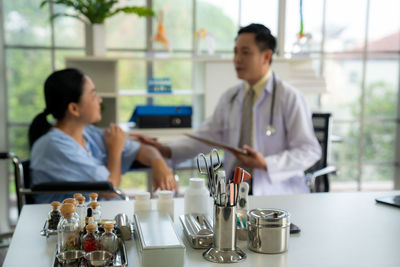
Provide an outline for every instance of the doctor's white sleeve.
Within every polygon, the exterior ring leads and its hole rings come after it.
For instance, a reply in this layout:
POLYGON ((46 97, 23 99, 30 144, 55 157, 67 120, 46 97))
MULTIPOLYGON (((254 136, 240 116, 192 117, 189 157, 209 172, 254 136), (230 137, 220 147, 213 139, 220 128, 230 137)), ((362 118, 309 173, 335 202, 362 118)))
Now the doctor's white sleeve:
POLYGON ((267 166, 267 171, 272 183, 278 183, 299 175, 304 175, 304 171, 312 166, 321 158, 321 148, 315 135, 312 123, 312 114, 307 102, 303 95, 299 92, 291 92, 285 101, 285 105, 283 108, 283 114, 285 123, 285 127, 287 131, 287 141, 288 149, 285 150, 277 154, 266 156, 265 159, 267 166))

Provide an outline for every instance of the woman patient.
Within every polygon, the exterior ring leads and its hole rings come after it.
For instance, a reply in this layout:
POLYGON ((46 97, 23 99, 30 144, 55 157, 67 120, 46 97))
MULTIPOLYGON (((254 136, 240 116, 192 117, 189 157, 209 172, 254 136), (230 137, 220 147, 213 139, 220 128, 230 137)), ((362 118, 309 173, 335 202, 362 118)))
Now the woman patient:
MULTIPOLYGON (((158 150, 150 146, 126 139, 125 132, 112 123, 109 128, 102 130, 90 124, 101 121, 101 112, 100 105, 103 101, 96 93, 95 86, 89 77, 76 69, 64 69, 53 73, 47 79, 44 86, 44 91, 46 106, 45 110, 36 116, 29 128, 29 140, 31 148, 31 176, 33 185, 48 182, 59 181, 87 182, 94 181, 109 181, 116 187, 120 186, 122 174, 129 170, 132 163, 135 159, 144 165, 152 166, 154 189, 169 190, 176 188, 175 179, 158 150), (51 125, 46 118, 50 114, 56 119, 55 126, 51 125)), ((72 196, 69 194, 35 195, 35 203, 49 203, 54 200, 61 201, 65 198, 72 196)), ((105 198, 114 198, 115 194, 105 194, 105 198)))

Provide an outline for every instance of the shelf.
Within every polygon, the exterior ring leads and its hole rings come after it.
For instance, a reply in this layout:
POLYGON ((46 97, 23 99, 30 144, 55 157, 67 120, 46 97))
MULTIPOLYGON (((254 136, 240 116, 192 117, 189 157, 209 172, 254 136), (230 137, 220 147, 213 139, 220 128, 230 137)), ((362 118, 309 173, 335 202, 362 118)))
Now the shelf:
POLYGON ((117 94, 116 93, 108 92, 97 92, 97 95, 103 98, 113 98, 117 97, 117 94))
POLYGON ((203 96, 205 92, 194 92, 191 90, 175 90, 171 92, 173 93, 149 93, 145 90, 119 90, 119 96, 144 96, 148 97, 159 96, 171 97, 172 96, 203 96))

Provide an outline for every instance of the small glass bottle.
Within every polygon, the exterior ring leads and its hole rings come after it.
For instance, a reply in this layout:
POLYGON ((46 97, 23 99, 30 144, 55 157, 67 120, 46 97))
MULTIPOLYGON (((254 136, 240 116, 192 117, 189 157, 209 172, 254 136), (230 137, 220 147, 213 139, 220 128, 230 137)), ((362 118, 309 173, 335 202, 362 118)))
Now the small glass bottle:
POLYGON ((79 202, 78 203, 76 207, 76 212, 78 215, 80 223, 81 228, 83 228, 85 225, 85 218, 87 214, 87 209, 85 203, 85 197, 81 195, 82 196, 79 196, 75 199, 79 202))
POLYGON ((141 211, 149 211, 153 208, 151 206, 150 193, 148 192, 140 192, 135 195, 134 212, 141 211))
POLYGON ((87 233, 83 236, 82 241, 82 249, 87 253, 100 249, 99 244, 99 240, 98 236, 96 232, 96 225, 92 224, 88 224, 86 227, 86 229, 87 233))
POLYGON ((67 203, 62 205, 60 209, 62 214, 64 218, 58 225, 57 229, 58 237, 58 253, 65 251, 70 250, 80 250, 79 227, 79 222, 73 216, 75 211, 75 207, 72 203, 67 203))
POLYGON ((52 201, 54 202, 51 202, 52 210, 49 212, 48 217, 48 229, 51 230, 57 230, 57 227, 59 222, 61 218, 61 213, 58 209, 59 205, 60 207, 60 202, 56 201, 52 201))
POLYGON ((100 240, 101 249, 110 252, 114 257, 118 247, 118 238, 112 231, 114 228, 114 224, 109 223, 105 223, 107 224, 104 224, 105 231, 106 232, 101 235, 100 240))
MULTIPOLYGON (((77 205, 77 201, 73 198, 67 198, 63 200, 62 204, 69 203, 73 204, 75 207, 75 209, 77 205)), ((73 215, 79 222, 80 218, 76 211, 76 208, 75 211, 73 215)))
MULTIPOLYGON (((98 197, 98 194, 96 193, 92 193, 89 195, 90 199, 89 203, 87 205, 88 208, 91 207, 90 204, 92 202, 99 202, 97 201, 98 197)), ((101 209, 100 205, 96 208, 99 210, 101 209)))
POLYGON ((174 219, 174 208, 173 193, 172 191, 164 190, 159 192, 159 198, 157 204, 157 210, 160 211, 166 211, 170 216, 173 221, 174 219))
POLYGON ((95 223, 97 224, 101 219, 101 211, 97 208, 99 207, 99 203, 97 202, 91 202, 90 205, 91 209, 92 207, 92 212, 94 219, 95 223))
POLYGON ((79 202, 78 199, 78 197, 83 196, 81 193, 75 193, 74 195, 73 193, 73 198, 78 202, 79 202))

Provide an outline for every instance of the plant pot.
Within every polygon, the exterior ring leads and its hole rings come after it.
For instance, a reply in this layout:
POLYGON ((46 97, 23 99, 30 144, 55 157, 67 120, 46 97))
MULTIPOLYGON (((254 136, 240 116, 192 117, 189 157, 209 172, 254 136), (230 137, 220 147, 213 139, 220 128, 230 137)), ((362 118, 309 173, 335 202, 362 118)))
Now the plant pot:
POLYGON ((105 25, 103 24, 85 24, 85 47, 86 55, 89 56, 104 56, 106 52, 105 33, 105 25))

